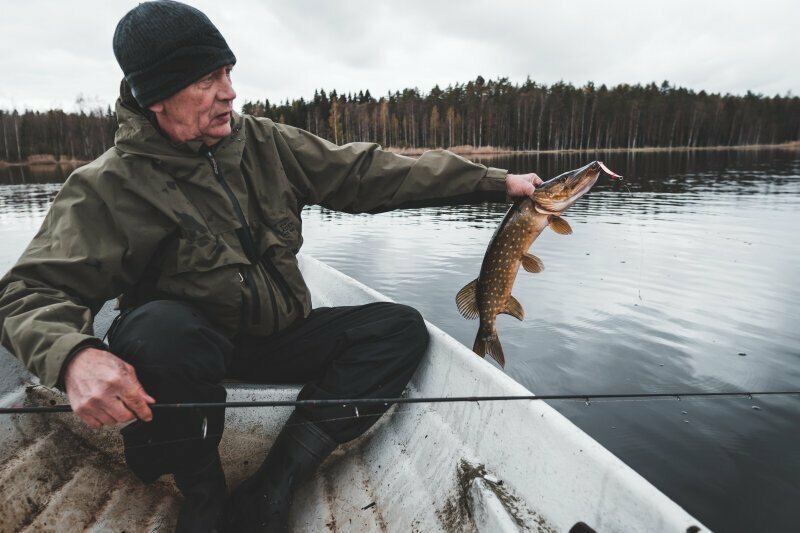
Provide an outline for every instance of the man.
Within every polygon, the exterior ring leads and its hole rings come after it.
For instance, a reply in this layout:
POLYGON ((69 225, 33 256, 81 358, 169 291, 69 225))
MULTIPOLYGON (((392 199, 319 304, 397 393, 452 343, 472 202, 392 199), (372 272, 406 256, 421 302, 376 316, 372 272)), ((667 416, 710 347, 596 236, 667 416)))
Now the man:
POLYGON ((403 305, 380 303, 354 307, 313 309, 295 257, 302 243, 300 213, 304 205, 316 204, 349 212, 366 212, 530 194, 541 180, 533 174, 518 176, 472 163, 445 151, 428 152, 417 160, 388 153, 367 142, 339 147, 296 128, 234 113, 231 69, 237 60, 216 28, 200 11, 175 1, 141 3, 120 20, 114 36, 114 52, 125 76, 116 108, 120 126, 112 149, 68 178, 40 230, 15 267, 0 281, 0 341, 46 384, 64 389, 76 414, 92 428, 134 421, 122 429, 127 464, 145 483, 171 473, 185 498, 178 520, 178 531, 285 531, 293 488, 309 477, 337 445, 354 439, 372 425, 386 408, 361 409, 361 417, 342 407, 296 409, 256 473, 234 490, 225 506, 227 490, 217 448, 223 430, 224 410, 150 411, 153 402, 221 402, 226 396, 221 380, 226 377, 269 383, 305 383, 299 399, 395 397, 405 388, 428 344, 427 330, 418 312, 403 305), (121 314, 109 332, 109 346, 91 334, 92 317, 106 300, 119 296, 121 314))

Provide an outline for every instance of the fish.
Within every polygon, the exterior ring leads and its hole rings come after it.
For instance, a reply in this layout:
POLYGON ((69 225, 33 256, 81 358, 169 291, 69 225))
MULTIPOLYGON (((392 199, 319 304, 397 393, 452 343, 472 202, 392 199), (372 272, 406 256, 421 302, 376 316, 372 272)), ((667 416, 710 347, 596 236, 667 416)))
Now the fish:
POLYGON ((566 172, 545 182, 537 187, 532 198, 528 197, 517 199, 509 209, 489 242, 478 277, 466 285, 457 293, 456 304, 460 313, 467 319, 480 319, 473 350, 479 357, 490 355, 501 367, 505 368, 505 357, 496 330, 496 318, 498 314, 508 314, 522 321, 525 314, 523 306, 511 293, 520 265, 526 272, 537 273, 545 269, 543 262, 527 250, 547 226, 560 235, 568 235, 572 233, 571 225, 560 215, 591 189, 602 172, 606 172, 613 179, 623 179, 620 175, 613 173, 601 161, 594 161, 578 169, 566 172))

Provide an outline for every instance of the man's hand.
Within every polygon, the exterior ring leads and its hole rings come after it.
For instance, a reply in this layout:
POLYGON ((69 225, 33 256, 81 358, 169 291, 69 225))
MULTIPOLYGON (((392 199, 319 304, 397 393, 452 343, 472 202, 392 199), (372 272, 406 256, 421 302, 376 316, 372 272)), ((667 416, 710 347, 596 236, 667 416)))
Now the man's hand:
POLYGON ((508 174, 506 178, 506 187, 508 196, 512 197, 517 197, 526 196, 533 197, 535 186, 543 184, 543 180, 535 173, 530 173, 520 175, 508 174))
POLYGON ((85 348, 77 353, 68 364, 65 375, 66 390, 72 409, 84 423, 95 429, 108 425, 125 422, 138 418, 148 422, 152 420, 152 412, 148 404, 155 403, 155 399, 147 394, 137 379, 133 367, 112 353, 94 348, 85 348))

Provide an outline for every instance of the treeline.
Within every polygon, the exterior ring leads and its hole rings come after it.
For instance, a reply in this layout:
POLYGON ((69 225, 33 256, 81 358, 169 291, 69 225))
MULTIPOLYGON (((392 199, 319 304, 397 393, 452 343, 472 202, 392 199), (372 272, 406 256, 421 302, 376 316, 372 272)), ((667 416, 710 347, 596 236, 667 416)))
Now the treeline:
MULTIPOLYGON (((374 141, 384 146, 410 149, 460 146, 489 147, 517 150, 602 149, 611 148, 728 146, 779 143, 800 140, 800 98, 791 96, 766 97, 748 92, 745 96, 711 94, 678 87, 668 84, 597 86, 591 83, 579 88, 563 82, 548 86, 528 80, 521 84, 511 84, 507 78, 486 81, 480 75, 476 80, 423 93, 414 87, 375 99, 368 90, 352 94, 316 91, 312 100, 299 99, 276 104, 265 101, 244 102, 242 111, 306 129, 339 144, 355 141, 374 141)), ((92 160, 112 145, 117 120, 110 108, 67 113, 60 110, 37 112, 0 111, 0 160, 24 161, 37 154, 53 155, 57 159, 92 160)))
POLYGON ((311 101, 301 99, 277 104, 266 101, 245 102, 243 111, 300 127, 336 142, 373 141, 385 146, 415 148, 449 147, 465 145, 476 147, 490 146, 518 150, 536 150, 721 146, 780 143, 800 139, 800 97, 766 97, 749 92, 744 96, 712 94, 672 86, 666 81, 660 85, 619 85, 610 89, 590 83, 582 87, 561 83, 548 86, 528 80, 520 85, 510 83, 507 78, 486 81, 480 75, 476 80, 442 89, 436 86, 427 95, 414 88, 375 99, 368 91, 343 95, 318 90, 311 101))
POLYGON ((110 108, 98 108, 74 113, 67 113, 61 110, 53 110, 42 112, 27 110, 21 113, 16 110, 10 111, 0 110, 0 160, 15 162, 35 159, 42 155, 51 156, 56 160, 76 160, 85 161, 94 159, 114 144, 114 133, 117 128, 116 116, 110 108))

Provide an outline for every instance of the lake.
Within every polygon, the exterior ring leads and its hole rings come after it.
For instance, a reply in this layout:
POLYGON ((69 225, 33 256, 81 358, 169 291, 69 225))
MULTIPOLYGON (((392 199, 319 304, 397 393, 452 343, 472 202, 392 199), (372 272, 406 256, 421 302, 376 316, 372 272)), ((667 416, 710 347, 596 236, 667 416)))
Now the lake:
MULTIPOLYGON (((523 322, 503 314, 497 324, 507 361, 505 372, 537 394, 589 394, 800 390, 800 259, 800 153, 777 151, 613 153, 596 156, 625 177, 626 189, 603 179, 565 215, 575 233, 563 237, 547 229, 530 250, 546 264, 540 274, 519 273, 513 292, 527 312, 523 322)), ((552 405, 711 528, 719 531, 796 530, 800 513, 800 396, 757 397, 749 398, 677 399, 576 402, 555 400, 552 405)), ((313 207, 304 212, 305 251, 400 302, 415 306, 432 322, 470 348, 478 325, 459 316, 454 300, 459 289, 477 276, 486 246, 508 205, 486 203, 479 205, 420 209, 373 215, 347 215, 313 207)), ((14 167, 0 170, 0 271, 8 270, 38 227, 65 175, 14 167)), ((587 164, 593 156, 581 154, 531 156, 522 154, 481 160, 487 164, 521 172, 535 171, 545 178, 587 164)))

